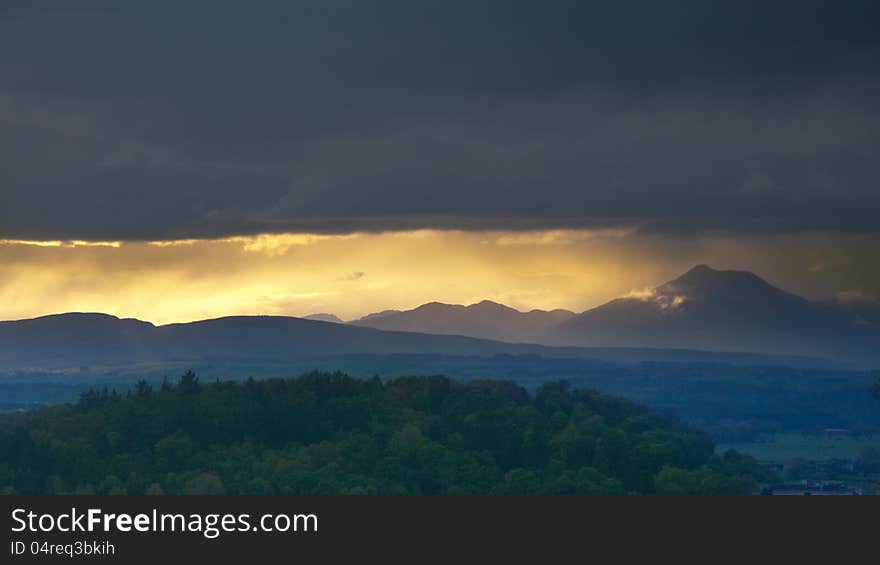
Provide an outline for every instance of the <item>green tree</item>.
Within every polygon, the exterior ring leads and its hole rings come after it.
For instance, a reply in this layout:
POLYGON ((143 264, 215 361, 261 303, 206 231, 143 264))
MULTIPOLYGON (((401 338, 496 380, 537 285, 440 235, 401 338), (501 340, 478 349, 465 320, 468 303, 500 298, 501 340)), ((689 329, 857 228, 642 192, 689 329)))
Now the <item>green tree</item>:
POLYGON ((105 388, 85 392, 77 405, 57 405, 26 413, 0 415, 0 483, 5 491, 26 494, 66 493, 135 494, 183 493, 274 494, 613 494, 638 493, 721 494, 751 491, 762 470, 752 458, 732 453, 717 456, 708 437, 630 402, 550 382, 534 396, 511 382, 481 381, 464 383, 438 376, 359 380, 340 373, 311 373, 295 379, 228 381, 200 387, 196 375, 189 370, 175 387, 165 382, 155 391, 140 382, 129 397, 114 396, 105 388))
POLYGON ((189 394, 197 392, 199 387, 199 380, 195 373, 191 370, 187 370, 180 378, 177 388, 181 393, 189 394))
POLYGON ((193 495, 220 495, 225 494, 225 488, 222 480, 216 475, 209 473, 200 473, 186 482, 182 493, 193 495))

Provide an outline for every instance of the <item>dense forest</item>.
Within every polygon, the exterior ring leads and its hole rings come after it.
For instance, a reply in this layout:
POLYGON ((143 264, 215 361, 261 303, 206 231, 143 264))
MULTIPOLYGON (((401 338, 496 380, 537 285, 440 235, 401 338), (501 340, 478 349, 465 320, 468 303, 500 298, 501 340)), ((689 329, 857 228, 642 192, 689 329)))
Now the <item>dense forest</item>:
MULTIPOLYGON (((243 380, 252 375, 258 378, 299 374, 313 370, 340 371, 364 379, 376 374, 389 378, 419 374, 440 374, 464 381, 473 379, 512 380, 533 393, 546 381, 565 379, 574 387, 594 390, 609 395, 623 397, 662 413, 674 415, 686 424, 709 433, 718 444, 763 441, 778 434, 820 434, 826 428, 845 428, 855 436, 880 436, 880 411, 869 390, 880 398, 880 372, 764 365, 745 365, 717 362, 662 362, 616 363, 587 359, 550 358, 533 355, 458 356, 397 354, 393 355, 342 355, 314 358, 295 363, 232 363, 220 360, 193 366, 203 381, 212 381, 218 376, 226 380, 243 380)), ((0 412, 34 408, 39 405, 72 401, 91 386, 107 386, 123 392, 141 378, 158 387, 168 366, 135 366, 92 372, 86 366, 82 372, 59 373, 27 372, 0 373, 0 412)), ((179 366, 169 370, 184 372, 190 365, 181 361, 179 366)))
POLYGON ((4 493, 200 494, 728 494, 754 492, 763 472, 754 459, 731 452, 717 457, 709 436, 628 401, 570 387, 565 380, 544 384, 532 395, 514 383, 501 381, 457 382, 445 377, 402 377, 391 380, 351 378, 341 373, 311 373, 298 378, 203 383, 190 371, 176 382, 154 387, 142 381, 126 393, 91 389, 76 403, 45 407, 35 411, 0 416, 0 488, 4 493))

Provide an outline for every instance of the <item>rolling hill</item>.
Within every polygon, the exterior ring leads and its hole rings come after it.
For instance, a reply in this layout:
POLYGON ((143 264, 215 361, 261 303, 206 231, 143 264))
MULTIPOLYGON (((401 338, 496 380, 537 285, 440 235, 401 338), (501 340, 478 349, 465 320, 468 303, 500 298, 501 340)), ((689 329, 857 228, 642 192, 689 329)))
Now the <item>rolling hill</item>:
POLYGON ((342 319, 332 314, 326 313, 318 313, 304 316, 303 315, 303 319, 320 321, 336 323, 340 324, 345 323, 342 319))
POLYGON ((550 311, 538 310, 522 312, 495 302, 486 300, 466 306, 432 302, 407 311, 387 311, 369 315, 350 323, 358 326, 371 327, 376 329, 438 334, 463 335, 509 342, 540 343, 548 329, 575 315, 572 311, 559 309, 550 311))
POLYGON ((121 319, 105 314, 71 313, 17 321, 0 322, 0 373, 42 370, 87 370, 92 365, 131 365, 153 363, 275 364, 281 368, 290 361, 341 355, 449 355, 458 356, 533 355, 558 358, 587 358, 617 362, 655 361, 814 365, 819 357, 862 367, 880 362, 880 333, 874 311, 862 304, 855 308, 808 300, 782 290, 749 272, 715 270, 699 265, 678 278, 638 295, 621 298, 577 315, 564 310, 522 312, 488 300, 468 306, 430 303, 409 311, 386 311, 345 325, 324 314, 307 319, 275 316, 239 316, 159 326, 135 319, 121 319))
POLYGON ((201 366, 253 368, 256 375, 267 370, 272 374, 284 374, 286 367, 301 367, 304 361, 349 355, 439 355, 465 357, 526 356, 541 358, 591 359, 620 363, 651 361, 676 362, 722 362, 736 364, 780 364, 813 366, 823 361, 813 358, 774 357, 747 353, 721 353, 675 349, 552 347, 534 344, 515 344, 462 336, 388 331, 335 323, 289 317, 241 316, 159 326, 133 319, 121 319, 104 314, 71 313, 18 321, 0 322, 0 375, 32 375, 73 372, 85 377, 97 374, 136 374, 164 366, 201 366))

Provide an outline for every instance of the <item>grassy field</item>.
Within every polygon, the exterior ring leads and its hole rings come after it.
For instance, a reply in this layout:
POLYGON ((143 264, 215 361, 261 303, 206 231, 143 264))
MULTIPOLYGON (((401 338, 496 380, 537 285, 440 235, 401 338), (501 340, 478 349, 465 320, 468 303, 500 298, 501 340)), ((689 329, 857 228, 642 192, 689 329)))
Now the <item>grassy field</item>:
POLYGON ((806 436, 794 433, 778 434, 766 440, 755 442, 719 444, 716 450, 720 453, 732 449, 751 455, 761 461, 774 462, 783 462, 798 458, 810 460, 847 459, 857 459, 863 447, 870 446, 880 447, 880 436, 860 437, 839 437, 831 438, 824 436, 806 436))

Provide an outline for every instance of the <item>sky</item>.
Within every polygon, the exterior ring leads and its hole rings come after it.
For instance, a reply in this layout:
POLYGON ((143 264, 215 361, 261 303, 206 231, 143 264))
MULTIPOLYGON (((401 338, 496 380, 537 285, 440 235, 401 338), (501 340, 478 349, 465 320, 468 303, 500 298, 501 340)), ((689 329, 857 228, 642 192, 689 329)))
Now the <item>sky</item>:
POLYGON ((577 310, 669 280, 696 263, 750 270, 808 298, 879 298, 880 194, 880 37, 874 29, 880 10, 870 2, 683 0, 675 3, 570 1, 310 2, 11 2, 0 10, 0 320, 67 311, 101 311, 162 322, 256 313, 299 315, 325 310, 349 318, 388 308, 408 308, 430 300, 459 303, 491 298, 521 309, 562 307, 577 310))

